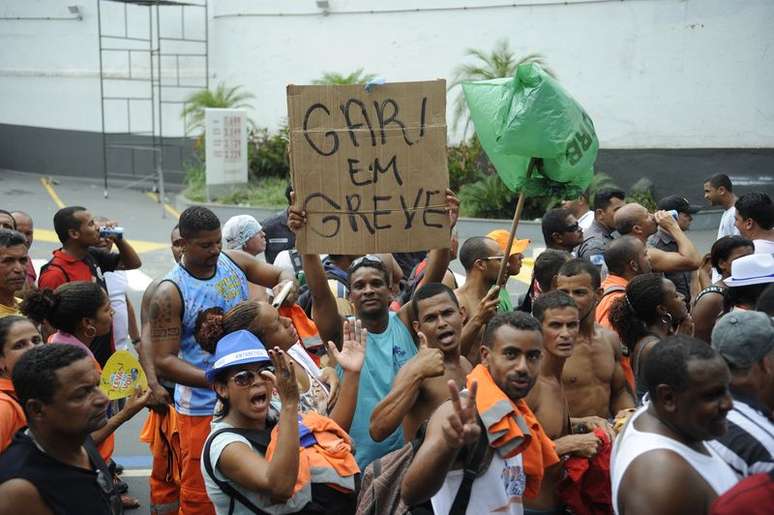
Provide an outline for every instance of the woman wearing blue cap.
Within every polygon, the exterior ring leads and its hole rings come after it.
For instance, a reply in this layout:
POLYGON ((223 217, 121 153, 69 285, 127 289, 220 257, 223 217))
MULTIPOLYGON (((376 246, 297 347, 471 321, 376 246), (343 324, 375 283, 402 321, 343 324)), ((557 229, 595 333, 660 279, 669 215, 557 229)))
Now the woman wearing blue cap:
MULTIPOLYGON (((328 343, 328 355, 343 369, 342 383, 336 388, 327 377, 335 376, 335 371, 331 369, 320 370, 311 359, 302 345, 290 319, 280 315, 278 311, 268 303, 256 301, 243 301, 225 313, 217 307, 200 313, 196 326, 196 339, 205 351, 214 352, 215 343, 224 336, 239 330, 247 330, 270 347, 276 346, 286 353, 294 369, 300 392, 299 413, 303 414, 311 411, 330 418, 346 431, 350 428, 357 400, 359 379, 365 356, 367 333, 358 320, 351 324, 345 321, 343 331, 342 351, 338 350, 332 343, 328 343)), ((274 397, 272 404, 278 404, 278 399, 274 397)))
POLYGON ((223 337, 217 346, 212 367, 206 371, 207 380, 213 384, 222 408, 216 416, 208 443, 213 473, 209 474, 202 459, 203 474, 208 493, 218 513, 242 513, 239 508, 232 512, 229 507, 233 498, 219 488, 215 480, 233 483, 237 489, 256 492, 267 498, 285 501, 291 497, 299 466, 297 413, 299 393, 294 369, 288 362, 285 353, 277 347, 267 352, 260 340, 247 331, 239 331, 223 337), (213 438, 212 434, 222 428, 266 429, 269 402, 274 388, 283 402, 279 417, 280 434, 277 452, 270 464, 262 455, 253 451, 249 439, 234 433, 224 433, 213 438))
MULTIPOLYGON (((344 459, 355 467, 349 477, 326 475, 321 484, 316 484, 308 461, 304 462, 304 449, 318 444, 319 434, 306 428, 299 416, 299 390, 293 360, 277 346, 267 352, 259 337, 246 330, 237 330, 218 340, 214 355, 214 364, 206 372, 207 379, 212 385, 223 408, 215 414, 211 431, 203 450, 201 466, 207 492, 218 514, 266 513, 279 515, 289 513, 344 513, 354 511, 356 466, 350 451, 345 451, 344 459), (270 404, 272 391, 276 391, 281 401, 278 423, 270 404), (350 486, 349 493, 322 483, 332 483, 340 487, 350 486)), ((335 425, 345 439, 346 434, 335 425)))

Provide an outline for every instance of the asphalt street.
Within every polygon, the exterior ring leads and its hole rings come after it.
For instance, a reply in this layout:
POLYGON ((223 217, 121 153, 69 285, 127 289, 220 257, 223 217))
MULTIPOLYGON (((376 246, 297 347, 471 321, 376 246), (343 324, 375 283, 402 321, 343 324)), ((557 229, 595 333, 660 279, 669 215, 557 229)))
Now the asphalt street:
MULTIPOLYGON (((163 209, 151 193, 117 186, 112 187, 109 197, 105 198, 101 181, 67 177, 45 177, 39 175, 0 170, 0 208, 10 211, 21 210, 31 214, 35 225, 35 241, 30 252, 37 265, 45 263, 60 245, 53 230, 52 216, 61 206, 82 205, 94 214, 111 218, 125 229, 125 234, 139 253, 143 263, 140 271, 131 274, 129 296, 136 309, 139 309, 142 292, 151 280, 165 275, 174 263, 169 248, 169 235, 177 220, 175 209, 168 205, 163 209)), ((144 410, 117 431, 114 459, 126 467, 124 478, 130 485, 130 494, 140 500, 142 507, 131 513, 144 514, 149 513, 149 496, 148 479, 152 459, 147 446, 139 441, 138 436, 146 416, 144 410)), ((485 224, 468 222, 462 219, 457 228, 462 239, 478 234, 482 235, 495 228, 509 228, 501 223, 494 222, 485 224)), ((544 247, 538 224, 523 224, 519 230, 519 237, 531 239, 533 243, 525 254, 529 259, 537 249, 544 247)), ((531 273, 531 266, 527 265, 518 279, 510 279, 508 289, 513 298, 524 292, 531 273)), ((715 231, 691 231, 690 236, 701 252, 707 252, 714 240, 715 231)), ((454 261, 451 268, 457 273, 463 272, 459 262, 454 261)))

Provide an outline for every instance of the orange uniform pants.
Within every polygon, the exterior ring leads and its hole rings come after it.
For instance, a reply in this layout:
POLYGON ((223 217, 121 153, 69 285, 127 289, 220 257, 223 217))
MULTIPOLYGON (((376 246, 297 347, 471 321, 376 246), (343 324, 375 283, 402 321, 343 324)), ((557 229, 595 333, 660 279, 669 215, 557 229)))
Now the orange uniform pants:
POLYGON ((181 461, 180 515, 215 515, 215 510, 207 495, 203 478, 200 467, 201 456, 204 445, 210 431, 211 416, 188 416, 178 412, 177 416, 180 441, 181 461))
POLYGON ((150 410, 144 426, 140 435, 140 440, 149 444, 152 456, 152 468, 149 480, 150 487, 151 515, 173 515, 179 512, 181 461, 180 440, 177 419, 178 415, 173 408, 169 407, 166 413, 160 413, 150 410))

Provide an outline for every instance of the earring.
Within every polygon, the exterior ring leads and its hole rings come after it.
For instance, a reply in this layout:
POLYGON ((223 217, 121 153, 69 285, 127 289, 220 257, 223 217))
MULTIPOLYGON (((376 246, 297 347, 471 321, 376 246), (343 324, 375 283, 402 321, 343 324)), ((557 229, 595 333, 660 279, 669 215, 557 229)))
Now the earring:
POLYGON ((667 312, 663 315, 661 319, 662 323, 666 325, 668 327, 673 327, 673 318, 671 314, 667 312))
POLYGON ((90 325, 91 326, 87 326, 84 332, 85 336, 88 338, 94 338, 96 335, 96 329, 95 327, 90 325))

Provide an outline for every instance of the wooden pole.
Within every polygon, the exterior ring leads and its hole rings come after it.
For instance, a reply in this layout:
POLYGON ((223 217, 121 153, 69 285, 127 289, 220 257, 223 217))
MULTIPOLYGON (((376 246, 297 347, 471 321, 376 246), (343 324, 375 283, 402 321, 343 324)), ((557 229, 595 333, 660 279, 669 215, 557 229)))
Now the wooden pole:
MULTIPOLYGON (((507 266, 511 248, 518 226, 525 201, 525 196, 524 189, 523 186, 519 195, 509 236, 505 251, 505 256, 501 263, 500 269, 498 274, 497 285, 501 287, 506 283, 508 277, 507 274, 507 266)), ((533 157, 529 163, 526 175, 527 180, 531 177, 533 171, 538 165, 538 159, 533 157)))

